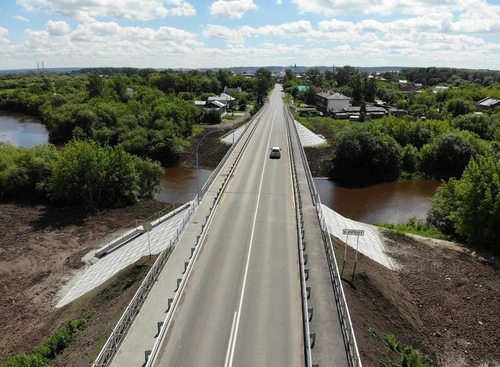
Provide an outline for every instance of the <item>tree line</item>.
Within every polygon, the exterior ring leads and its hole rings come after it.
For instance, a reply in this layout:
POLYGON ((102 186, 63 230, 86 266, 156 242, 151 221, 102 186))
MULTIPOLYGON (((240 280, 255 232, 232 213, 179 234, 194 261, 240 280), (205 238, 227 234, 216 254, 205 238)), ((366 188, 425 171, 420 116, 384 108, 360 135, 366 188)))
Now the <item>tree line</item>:
POLYGON ((114 147, 100 145, 94 141, 73 140, 61 151, 51 144, 38 145, 33 148, 15 147, 6 143, 0 143, 0 199, 32 198, 49 202, 58 205, 78 205, 90 210, 130 205, 142 198, 151 198, 156 191, 163 169, 159 163, 127 153, 121 145, 114 147))
POLYGON ((500 163, 500 144, 498 140, 500 133, 500 113, 488 115, 464 115, 451 121, 425 120, 410 121, 393 117, 362 124, 354 124, 344 129, 338 135, 332 149, 331 178, 336 181, 347 183, 369 183, 395 180, 401 178, 428 178, 444 180, 442 186, 437 190, 426 219, 429 226, 437 228, 443 233, 475 248, 484 248, 500 253, 500 163))
POLYGON ((164 166, 176 165, 180 155, 187 146, 195 124, 220 120, 196 106, 193 100, 207 100, 209 96, 220 94, 224 87, 240 87, 244 92, 236 95, 240 106, 246 107, 246 103, 263 102, 266 92, 275 84, 270 71, 265 69, 257 70, 255 78, 249 79, 222 69, 215 72, 192 70, 180 73, 170 70, 158 71, 153 69, 113 68, 103 68, 68 74, 49 73, 33 74, 7 74, 0 76, 0 109, 24 113, 37 117, 47 126, 52 140, 66 146, 61 153, 52 146, 42 146, 32 149, 16 148, 2 143, 0 148, 0 197, 16 197, 29 196, 47 199, 54 203, 78 204, 90 208, 99 208, 131 204, 142 197, 150 197, 162 173, 160 164, 164 166))
POLYGON ((426 178, 443 180, 443 184, 436 193, 426 220, 428 226, 471 246, 500 252, 500 183, 499 179, 500 139, 500 108, 478 111, 477 102, 487 97, 500 99, 499 72, 440 68, 403 68, 400 73, 388 73, 371 76, 347 65, 334 71, 321 72, 313 67, 299 79, 288 69, 284 81, 284 87, 300 102, 315 105, 315 96, 318 90, 328 89, 340 92, 351 97, 354 104, 379 100, 409 112, 402 118, 390 117, 358 123, 324 121, 320 123, 337 127, 333 143, 330 174, 331 179, 344 184, 362 184, 396 180, 402 178, 426 178), (439 84, 447 86, 446 90, 434 93, 433 86, 439 84), (310 87, 303 92, 298 92, 297 85, 305 85, 310 87), (401 84, 400 79, 408 79, 401 84))

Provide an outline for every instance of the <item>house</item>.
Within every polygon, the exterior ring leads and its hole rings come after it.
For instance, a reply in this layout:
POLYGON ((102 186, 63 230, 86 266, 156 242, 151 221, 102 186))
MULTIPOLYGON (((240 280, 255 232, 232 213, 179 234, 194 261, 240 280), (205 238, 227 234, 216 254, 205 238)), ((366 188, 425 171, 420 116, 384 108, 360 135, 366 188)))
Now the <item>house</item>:
POLYGON ((228 95, 232 95, 234 93, 242 93, 242 91, 241 87, 231 88, 226 86, 224 89, 223 93, 228 95))
POLYGON ((434 86, 433 93, 435 93, 442 92, 447 90, 448 88, 449 90, 449 87, 443 86, 436 86, 435 88, 434 86))
POLYGON ((219 94, 221 95, 208 97, 207 102, 207 106, 205 107, 209 107, 211 103, 215 102, 216 101, 221 103, 222 105, 227 106, 226 108, 227 110, 231 110, 235 108, 235 103, 236 99, 225 93, 224 93, 219 94))
MULTIPOLYGON (((351 121, 359 121, 361 114, 361 106, 350 106, 340 110, 336 110, 331 112, 332 116, 336 119, 348 119, 351 121)), ((378 119, 383 117, 387 115, 388 113, 387 109, 383 107, 376 105, 366 105, 366 116, 368 116, 372 119, 378 119)))
POLYGON ((496 107, 500 106, 500 100, 488 97, 485 98, 477 102, 478 111, 483 111, 488 109, 492 109, 496 107))
MULTIPOLYGON (((393 115, 399 117, 406 115, 406 110, 397 109, 384 103, 383 105, 375 103, 375 104, 366 104, 366 116, 372 119, 378 119, 388 115, 393 115)), ((345 108, 338 110, 331 111, 330 114, 336 119, 347 119, 351 121, 359 121, 361 114, 361 106, 350 106, 345 108)))
POLYGON ((340 93, 334 92, 328 91, 330 92, 324 92, 316 94, 316 103, 319 109, 329 114, 334 111, 338 111, 349 107, 351 98, 344 95, 340 93))

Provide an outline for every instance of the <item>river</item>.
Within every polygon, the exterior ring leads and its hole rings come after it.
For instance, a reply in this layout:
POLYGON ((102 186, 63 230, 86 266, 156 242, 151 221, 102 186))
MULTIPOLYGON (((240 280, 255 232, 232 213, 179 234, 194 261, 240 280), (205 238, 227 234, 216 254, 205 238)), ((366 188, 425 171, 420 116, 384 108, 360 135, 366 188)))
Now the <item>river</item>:
MULTIPOLYGON (((413 216, 424 220, 435 190, 440 185, 439 181, 422 180, 398 181, 359 188, 350 188, 339 186, 330 180, 320 179, 315 179, 315 184, 322 203, 348 218, 367 223, 383 222, 396 224, 405 222, 413 216)), ((194 199, 198 191, 209 177, 212 171, 201 169, 197 172, 195 168, 182 167, 166 168, 165 173, 161 180, 159 191, 155 196, 155 200, 171 203, 184 203, 194 199)), ((49 142, 49 135, 46 127, 37 120, 25 115, 0 110, 0 141, 7 141, 16 146, 31 147, 49 142)))
MULTIPOLYGON (((349 188, 338 186, 332 181, 324 179, 315 179, 315 184, 322 203, 346 217, 355 220, 371 224, 381 222, 397 224, 404 223, 413 216, 424 220, 436 189, 440 185, 440 181, 424 180, 397 181, 358 188, 349 188)), ((165 174, 161 181, 159 193, 155 195, 155 200, 171 203, 184 203, 195 198, 197 191, 196 168, 178 167, 165 169, 165 174)), ((213 172, 208 170, 199 170, 199 189, 213 172)))
POLYGON ((10 142, 12 145, 30 148, 40 144, 45 144, 49 142, 49 133, 45 126, 40 121, 33 117, 8 111, 0 111, 0 142, 10 142))
POLYGON ((416 217, 420 219, 425 219, 435 191, 440 185, 441 181, 429 180, 409 180, 384 183, 357 188, 337 186, 333 181, 323 179, 315 179, 315 185, 322 203, 346 217, 355 220, 372 224, 378 222, 397 224, 404 223, 411 217, 416 217))

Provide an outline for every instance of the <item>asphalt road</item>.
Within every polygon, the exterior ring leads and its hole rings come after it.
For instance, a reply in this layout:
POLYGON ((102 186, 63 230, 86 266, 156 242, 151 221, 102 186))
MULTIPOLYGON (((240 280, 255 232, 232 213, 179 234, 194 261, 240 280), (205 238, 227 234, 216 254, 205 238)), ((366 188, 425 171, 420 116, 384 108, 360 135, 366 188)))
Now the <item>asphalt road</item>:
POLYGON ((261 121, 228 186, 216 213, 170 328, 167 333, 156 366, 302 366, 304 362, 303 336, 295 213, 282 99, 280 89, 275 89, 271 97, 270 106, 262 116, 261 121), (283 147, 281 159, 269 159, 271 146, 283 147))

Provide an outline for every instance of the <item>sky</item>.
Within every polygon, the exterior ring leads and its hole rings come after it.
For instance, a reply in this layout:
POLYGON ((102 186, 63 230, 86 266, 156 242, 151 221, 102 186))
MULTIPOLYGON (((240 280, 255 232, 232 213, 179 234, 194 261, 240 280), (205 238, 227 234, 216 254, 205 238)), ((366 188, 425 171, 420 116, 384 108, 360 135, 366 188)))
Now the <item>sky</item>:
POLYGON ((500 70, 500 0, 226 0, 0 0, 0 70, 13 69, 35 69, 43 64, 45 68, 76 67, 207 68, 282 66, 366 66, 451 67, 500 70))

